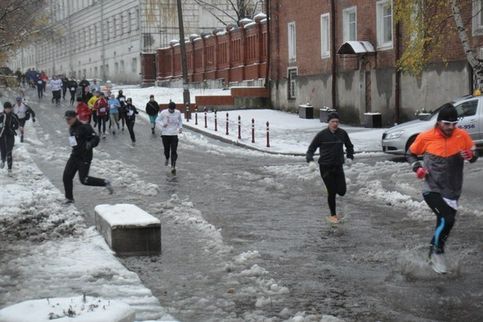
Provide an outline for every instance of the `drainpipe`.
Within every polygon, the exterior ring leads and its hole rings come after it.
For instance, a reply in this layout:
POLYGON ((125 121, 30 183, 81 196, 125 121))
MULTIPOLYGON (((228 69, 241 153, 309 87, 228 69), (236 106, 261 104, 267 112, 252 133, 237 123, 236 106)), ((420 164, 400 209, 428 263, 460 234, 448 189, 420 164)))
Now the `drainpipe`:
POLYGON ((330 12, 331 20, 330 18, 331 24, 331 52, 332 60, 331 73, 332 83, 331 94, 332 108, 336 108, 337 98, 337 87, 336 89, 337 82, 336 78, 337 74, 337 70, 336 47, 336 15, 335 0, 331 0, 330 4, 331 6, 331 14, 330 12))
MULTIPOLYGON (((396 66, 395 83, 395 120, 394 118, 395 123, 399 123, 400 121, 401 96, 401 71, 396 66)), ((398 21, 395 26, 395 43, 396 41, 395 48, 395 63, 396 63, 400 60, 401 56, 400 49, 400 41, 401 37, 400 32, 400 24, 398 21)))
POLYGON ((269 88, 270 70, 271 58, 270 60, 271 54, 271 39, 270 22, 271 18, 270 9, 270 0, 266 0, 265 3, 266 3, 266 7, 267 23, 266 21, 267 27, 267 47, 266 51, 267 55, 266 60, 266 69, 265 84, 265 88, 269 88))

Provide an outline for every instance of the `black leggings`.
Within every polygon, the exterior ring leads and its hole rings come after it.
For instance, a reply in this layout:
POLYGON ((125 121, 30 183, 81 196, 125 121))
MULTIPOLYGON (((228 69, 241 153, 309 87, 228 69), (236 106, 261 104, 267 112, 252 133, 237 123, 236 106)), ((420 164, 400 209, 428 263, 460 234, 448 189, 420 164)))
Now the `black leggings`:
POLYGON ((135 134, 133 128, 134 128, 135 120, 132 120, 126 119, 126 125, 128 129, 131 139, 133 143, 136 142, 135 134))
POLYGON ((166 160, 169 160, 171 155, 171 164, 173 167, 177 164, 176 163, 178 156, 177 152, 178 140, 178 136, 176 135, 164 135, 166 136, 162 136, 162 140, 164 148, 164 153, 166 160))
POLYGON ((12 135, 4 135, 4 136, 0 138, 0 143, 1 161, 3 162, 7 162, 8 169, 11 169, 13 160, 12 153, 15 141, 15 137, 12 135))
POLYGON ((63 176, 63 180, 66 200, 67 199, 73 200, 73 179, 77 171, 79 172, 79 178, 80 182, 84 185, 93 186, 105 186, 107 182, 103 179, 88 176, 89 171, 90 167, 90 161, 84 161, 77 158, 71 156, 67 162, 64 171, 63 176))
POLYGON ((101 116, 97 116, 97 124, 99 136, 101 133, 101 126, 102 128, 102 133, 105 134, 106 130, 106 124, 108 117, 107 115, 103 115, 101 116))
POLYGON ((328 203, 330 210, 331 215, 334 216, 336 215, 336 195, 344 196, 346 192, 346 185, 345 176, 342 165, 338 166, 326 166, 320 165, 320 170, 321 176, 325 184, 328 194, 328 203))
POLYGON ((432 238, 431 243, 434 246, 437 253, 444 253, 444 249, 445 243, 455 222, 455 216, 457 211, 449 206, 444 200, 440 193, 433 192, 428 192, 423 194, 424 199, 428 205, 437 216, 436 225, 435 231, 432 238))

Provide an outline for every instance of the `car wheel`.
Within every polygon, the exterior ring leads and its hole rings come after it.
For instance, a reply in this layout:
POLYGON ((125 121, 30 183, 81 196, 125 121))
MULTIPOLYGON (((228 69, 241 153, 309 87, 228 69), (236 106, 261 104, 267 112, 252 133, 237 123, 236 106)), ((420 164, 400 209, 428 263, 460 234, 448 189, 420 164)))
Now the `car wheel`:
POLYGON ((416 138, 418 134, 415 135, 409 138, 406 144, 405 150, 405 154, 407 155, 409 151, 410 146, 412 145, 416 138))

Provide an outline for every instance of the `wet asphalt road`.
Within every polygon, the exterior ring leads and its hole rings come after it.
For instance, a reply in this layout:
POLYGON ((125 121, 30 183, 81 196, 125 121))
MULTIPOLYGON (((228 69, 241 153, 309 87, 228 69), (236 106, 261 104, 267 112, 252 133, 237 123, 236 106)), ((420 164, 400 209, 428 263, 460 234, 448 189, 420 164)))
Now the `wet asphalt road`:
MULTIPOLYGON (((91 175, 115 175, 127 169, 135 174, 138 182, 158 185, 159 191, 154 195, 143 195, 125 186, 115 186, 115 194, 110 196, 101 189, 81 186, 76 179, 74 190, 76 205, 85 215, 87 222, 93 223, 93 207, 101 203, 134 203, 162 219, 162 256, 120 258, 126 266, 137 273, 173 316, 183 321, 200 321, 261 320, 271 317, 286 318, 302 310, 312 314, 330 314, 349 321, 483 321, 483 218, 475 214, 461 216, 451 236, 449 251, 457 255, 453 273, 446 276, 436 275, 425 265, 426 245, 432 233, 433 221, 408 219, 408 209, 393 206, 386 201, 363 196, 363 182, 357 173, 349 174, 349 196, 345 197, 341 208, 346 217, 346 222, 336 227, 329 226, 322 217, 327 213, 321 180, 300 178, 294 173, 306 167, 302 158, 281 157, 249 152, 207 139, 188 131, 180 143, 177 176, 172 176, 164 166, 159 135, 152 136, 146 120, 138 118, 135 128, 138 144, 132 149, 127 131, 104 139, 96 150, 94 157, 97 171, 91 171, 91 175), (257 299, 268 296, 268 290, 260 285, 260 280, 271 280, 289 289, 289 294, 271 294, 274 300, 269 304, 257 306, 257 299), (239 254, 257 250, 259 255, 247 264, 238 265, 232 259, 239 254), (253 264, 263 267, 267 273, 247 277, 239 272, 253 264), (202 214, 196 225, 188 224, 176 217, 183 213, 202 214), (222 241, 199 229, 205 223, 221 230, 222 241), (197 144, 204 139, 207 144, 197 144), (281 312, 286 307, 289 313, 281 312)), ((62 172, 68 152, 66 124, 62 117, 66 107, 55 107, 47 100, 37 104, 34 99, 38 122, 35 126, 42 145, 27 143, 35 161, 55 185, 62 191, 62 172), (52 151, 52 156, 45 157, 45 151, 52 151)), ((480 186, 483 177, 482 162, 478 162, 469 176, 462 201, 482 212, 480 186)), ((357 161, 369 171, 378 172, 379 163, 389 159, 385 156, 360 156, 357 161)), ((380 178, 384 185, 395 186, 389 174, 380 178)))

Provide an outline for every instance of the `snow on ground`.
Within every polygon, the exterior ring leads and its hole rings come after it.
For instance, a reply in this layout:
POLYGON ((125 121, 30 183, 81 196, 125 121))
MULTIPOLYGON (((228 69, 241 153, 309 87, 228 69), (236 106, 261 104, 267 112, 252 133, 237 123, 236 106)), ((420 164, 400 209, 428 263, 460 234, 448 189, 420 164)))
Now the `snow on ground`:
MULTIPOLYGON (((292 154, 304 154, 313 138, 318 132, 326 127, 327 123, 321 123, 319 119, 300 119, 297 114, 268 109, 251 109, 222 112, 217 112, 217 131, 214 130, 215 118, 215 112, 206 112, 207 122, 207 129, 204 125, 204 112, 198 112, 198 125, 195 125, 195 116, 193 112, 192 120, 185 122, 185 126, 193 127, 200 131, 206 132, 212 135, 226 139, 239 144, 248 146, 265 151, 292 154), (270 139, 270 147, 266 147, 266 125, 269 121, 270 139), (252 119, 255 119, 255 143, 251 143, 252 119), (238 139, 238 116, 241 116, 241 139, 238 139), (226 116, 227 112, 229 117, 229 135, 226 135, 226 116)), ((178 103, 183 101, 183 89, 179 88, 149 87, 143 88, 128 86, 113 87, 114 94, 121 88, 127 97, 132 97, 134 105, 143 111, 151 93, 159 104, 168 103, 170 99, 178 103)), ((385 129, 372 129, 348 126, 342 121, 341 127, 347 131, 357 152, 370 152, 381 151, 381 137, 385 129)), ((195 95, 230 95, 230 91, 217 89, 205 90, 195 90, 191 89, 192 102, 195 95)))
MULTIPOLYGON (((284 112, 276 110, 264 109, 260 110, 240 110, 217 113, 217 131, 214 130, 215 118, 215 112, 210 112, 206 113, 207 121, 207 128, 205 128, 204 118, 205 116, 203 112, 198 113, 198 125, 195 125, 195 115, 192 116, 193 119, 186 123, 185 126, 193 127, 200 131, 206 132, 211 134, 243 145, 253 147, 265 151, 290 154, 304 154, 313 138, 318 132, 327 127, 327 123, 322 123, 316 119, 301 119, 296 114, 284 112), (255 119, 255 143, 252 143, 252 120, 255 119), (266 122, 269 122, 269 141, 270 147, 267 147, 266 134, 267 130, 266 122), (241 139, 238 139, 238 116, 240 116, 241 124, 241 139), (228 112, 229 134, 226 136, 226 115, 228 112)), ((385 129, 368 129, 357 127, 346 126, 342 124, 341 127, 348 132, 356 152, 367 151, 381 151, 380 140, 385 129)))
POLYGON ((6 176, 6 169, 0 170, 0 184, 2 188, 0 195, 0 233, 2 237, 0 269, 2 276, 0 280, 0 299, 3 306, 11 305, 23 300, 60 297, 67 297, 85 294, 124 302, 131 305, 136 311, 136 319, 172 319, 160 305, 157 299, 153 297, 150 290, 145 288, 137 275, 127 270, 113 255, 102 237, 92 228, 86 228, 81 215, 73 206, 64 207, 60 203, 64 196, 45 177, 32 160, 24 146, 17 143, 14 152, 14 168, 12 177, 6 176))
POLYGON ((0 311, 0 322, 47 322, 53 320, 60 322, 126 322, 134 320, 134 312, 130 306, 124 303, 117 301, 106 300, 87 296, 79 296, 68 298, 57 298, 26 301, 12 306, 0 311))
MULTIPOLYGON (((160 104, 167 104, 171 100, 176 103, 183 103, 183 88, 152 87, 142 87, 130 85, 125 86, 114 86, 111 92, 117 96, 119 90, 123 89, 123 94, 128 98, 132 98, 133 103, 136 107, 144 109, 145 106, 149 99, 150 94, 155 95, 155 100, 160 104)), ((231 91, 229 89, 225 90, 221 89, 190 89, 191 102, 195 102, 195 96, 209 95, 218 96, 227 96, 231 95, 231 91)))

